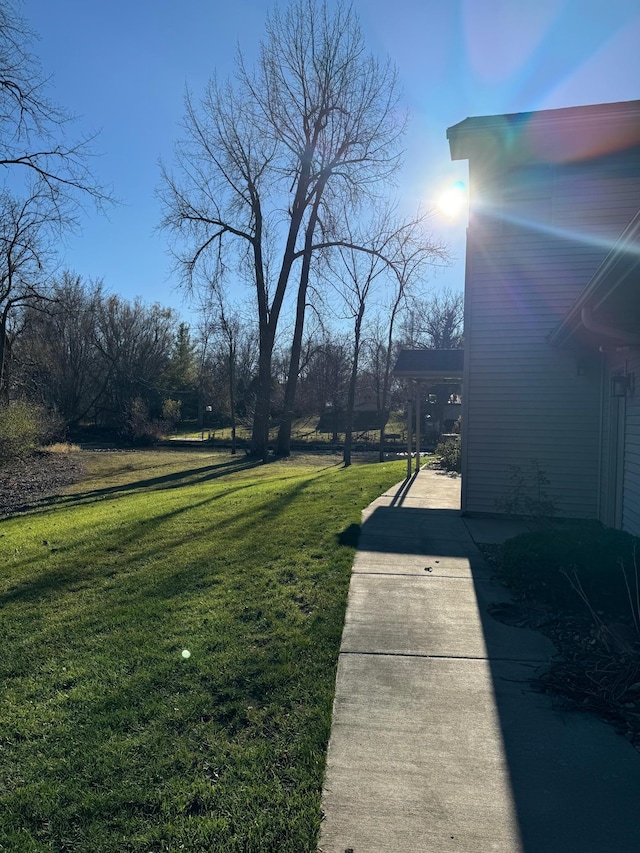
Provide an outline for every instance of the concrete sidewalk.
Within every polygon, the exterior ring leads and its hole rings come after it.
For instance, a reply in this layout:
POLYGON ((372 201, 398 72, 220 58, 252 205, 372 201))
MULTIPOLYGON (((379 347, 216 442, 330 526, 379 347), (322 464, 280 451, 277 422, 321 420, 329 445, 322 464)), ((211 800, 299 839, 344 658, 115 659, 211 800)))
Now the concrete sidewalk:
POLYGON ((517 532, 519 527, 495 521, 463 520, 459 512, 459 480, 426 469, 409 481, 392 489, 367 508, 353 570, 338 669, 332 728, 324 789, 320 850, 324 853, 484 853, 488 851, 524 853, 636 853, 640 850, 640 754, 612 728, 592 715, 554 710, 550 699, 531 690, 527 680, 556 652, 548 639, 530 629, 509 627, 492 619, 485 609, 490 602, 509 600, 508 592, 494 580, 475 543, 498 541, 517 532))

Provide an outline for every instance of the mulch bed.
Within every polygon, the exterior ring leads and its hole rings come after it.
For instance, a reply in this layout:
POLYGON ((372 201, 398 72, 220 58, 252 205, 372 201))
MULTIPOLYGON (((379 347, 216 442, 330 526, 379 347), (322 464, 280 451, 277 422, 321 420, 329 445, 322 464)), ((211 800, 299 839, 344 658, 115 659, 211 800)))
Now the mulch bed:
POLYGON ((48 498, 59 493, 62 488, 79 480, 83 472, 82 466, 78 458, 68 454, 40 452, 31 456, 0 463, 0 517, 5 517, 36 506, 48 498))
POLYGON ((535 680, 534 687, 553 697, 555 706, 562 709, 591 711, 610 723, 640 751, 640 651, 626 640, 622 628, 628 626, 612 626, 612 632, 599 630, 589 619, 569 619, 556 616, 547 626, 540 629, 551 638, 559 652, 558 658, 535 680))
MULTIPOLYGON (((539 603, 515 596, 511 602, 490 607, 489 611, 497 620, 509 625, 537 630, 549 637, 558 651, 556 658, 532 680, 533 688, 551 696, 555 709, 590 711, 610 723, 640 752, 640 650, 636 634, 631 626, 618 624, 609 626, 605 629, 597 626, 588 614, 583 618, 571 617, 553 610, 539 603)), ((482 546, 483 555, 499 575, 499 549, 493 546, 482 546)))

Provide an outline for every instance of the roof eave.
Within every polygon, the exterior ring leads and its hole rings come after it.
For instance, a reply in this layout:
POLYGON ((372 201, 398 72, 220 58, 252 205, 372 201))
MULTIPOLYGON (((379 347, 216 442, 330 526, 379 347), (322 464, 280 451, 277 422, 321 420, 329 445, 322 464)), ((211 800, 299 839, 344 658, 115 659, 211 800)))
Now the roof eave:
MULTIPOLYGON (((617 242, 560 323, 547 338, 551 345, 559 347, 565 344, 582 328, 595 332, 595 325, 587 319, 596 310, 619 288, 640 265, 640 209, 633 218, 617 242)), ((630 339, 638 337, 620 329, 617 336, 621 340, 625 338, 630 339)), ((606 336, 603 328, 601 334, 606 336)), ((614 337, 612 329, 610 337, 614 337)))
MULTIPOLYGON (((525 130, 529 141, 535 140, 542 141, 552 138, 556 130, 563 139, 580 139, 596 133, 599 129, 615 127, 624 130, 622 136, 629 137, 628 144, 638 144, 638 128, 640 124, 640 100, 500 115, 469 117, 447 129, 447 134, 452 160, 468 159, 484 154, 489 146, 518 150, 520 146, 518 140, 525 130)), ((543 159, 546 146, 542 145, 540 153, 543 159)), ((548 155, 553 159, 553 148, 548 155)))

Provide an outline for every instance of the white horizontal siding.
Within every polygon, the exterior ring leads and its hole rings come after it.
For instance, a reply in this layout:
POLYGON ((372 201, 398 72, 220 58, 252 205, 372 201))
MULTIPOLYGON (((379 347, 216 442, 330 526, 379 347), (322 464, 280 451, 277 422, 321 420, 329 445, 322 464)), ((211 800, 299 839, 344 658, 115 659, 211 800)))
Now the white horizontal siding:
MULTIPOLYGON (((550 483, 544 490, 555 504, 559 515, 574 517, 593 517, 597 515, 599 370, 595 364, 585 376, 578 376, 576 356, 552 350, 545 341, 559 314, 549 309, 535 319, 529 314, 522 317, 517 329, 518 312, 511 312, 511 335, 502 336, 488 324, 474 324, 475 338, 468 341, 469 374, 465 392, 469 395, 467 420, 464 427, 466 434, 465 511, 491 514, 497 510, 496 501, 510 496, 511 466, 519 466, 526 475, 534 458, 550 483)), ((476 305, 474 298, 471 309, 472 315, 476 305)))
MULTIPOLYGON (((526 472, 535 457, 550 482, 547 490, 560 515, 597 518, 599 496, 607 493, 606 453, 600 454, 600 359, 595 355, 585 375, 577 376, 577 355, 552 349, 545 341, 550 332, 559 324, 640 205, 640 152, 635 152, 541 171, 538 185, 535 173, 520 172, 494 176, 493 184, 486 181, 481 194, 486 199, 494 199, 494 206, 472 211, 470 220, 465 311, 465 391, 463 509, 469 512, 496 512, 496 501, 508 494, 510 466, 518 465, 526 472), (552 194, 551 205, 544 202, 544 191, 552 194)), ((640 521, 640 358, 636 370, 639 388, 627 409, 627 446, 625 478, 625 527, 639 529, 640 521)), ((470 163, 473 184, 479 163, 470 163)))
POLYGON ((605 371, 605 364, 603 364, 603 385, 601 399, 601 432, 599 506, 598 519, 605 523, 607 522, 609 513, 610 475, 610 454, 609 449, 611 421, 610 387, 610 380, 608 366, 605 371))
POLYGON ((588 234, 616 239, 640 206, 640 152, 634 150, 602 159, 598 163, 588 162, 555 171, 553 213, 555 222, 570 230, 583 230, 588 234))
POLYGON ((625 443, 624 462, 623 507, 623 528, 636 536, 640 536, 640 352, 632 349, 627 360, 626 369, 628 373, 635 373, 637 386, 633 393, 628 395, 626 401, 625 443))

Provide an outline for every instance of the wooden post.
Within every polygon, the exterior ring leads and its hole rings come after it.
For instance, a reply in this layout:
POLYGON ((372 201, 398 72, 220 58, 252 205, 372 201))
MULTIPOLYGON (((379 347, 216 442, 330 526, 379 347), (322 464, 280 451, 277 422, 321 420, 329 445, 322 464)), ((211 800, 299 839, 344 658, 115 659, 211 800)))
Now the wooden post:
POLYGON ((410 478, 412 474, 412 454, 413 436, 412 432, 413 428, 412 405, 412 383, 409 379, 408 386, 407 413, 407 478, 410 478))
POLYGON ((420 469, 420 459, 421 437, 421 410, 420 403, 421 385, 419 381, 416 384, 416 441, 416 468, 415 466, 416 474, 420 469))

